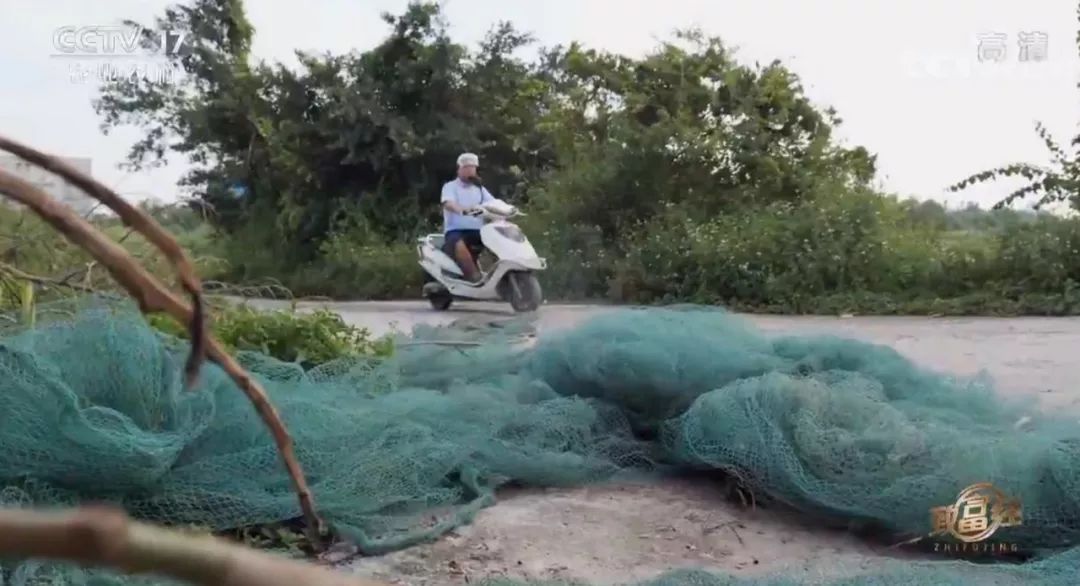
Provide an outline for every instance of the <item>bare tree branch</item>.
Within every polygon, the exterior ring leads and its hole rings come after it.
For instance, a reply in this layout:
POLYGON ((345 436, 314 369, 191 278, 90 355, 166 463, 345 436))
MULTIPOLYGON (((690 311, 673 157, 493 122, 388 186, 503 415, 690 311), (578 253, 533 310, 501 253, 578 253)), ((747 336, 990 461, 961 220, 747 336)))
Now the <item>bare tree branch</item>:
POLYGON ((72 284, 61 280, 57 280, 39 276, 24 272, 16 267, 0 262, 0 273, 6 273, 17 279, 29 282, 38 285, 50 287, 65 288, 87 293, 94 292, 93 288, 77 284, 72 284))
MULTIPOLYGON (((147 213, 132 205, 118 194, 81 171, 59 159, 0 135, 0 148, 63 178, 115 212, 125 224, 144 236, 165 255, 166 259, 176 268, 181 287, 191 296, 192 317, 183 321, 189 325, 191 340, 191 353, 184 369, 188 386, 193 385, 206 352, 206 330, 203 321, 202 285, 193 265, 178 242, 147 213)), ((142 308, 144 303, 153 301, 142 297, 148 294, 146 290, 137 291, 128 290, 142 308)), ((74 219, 83 219, 71 213, 74 219)), ((165 311, 160 306, 156 311, 165 311)))
POLYGON ((23 510, 0 510, 0 554, 7 557, 47 559, 107 568, 127 574, 158 574, 205 586, 382 586, 386 585, 314 565, 267 554, 210 536, 191 535, 133 521, 122 511, 107 507, 93 507, 49 513, 23 510))
POLYGON ((80 187, 118 213, 128 225, 132 226, 162 250, 178 270, 182 284, 193 299, 194 309, 149 274, 124 248, 98 231, 70 208, 55 201, 37 187, 7 172, 0 171, 0 192, 27 206, 71 241, 85 250, 106 268, 137 302, 142 313, 164 312, 181 322, 190 325, 192 346, 186 370, 189 384, 195 379, 191 366, 198 368, 203 351, 228 374, 247 396, 271 432, 290 476, 305 519, 308 538, 314 548, 320 548, 323 525, 315 510, 313 498, 294 450, 292 440, 281 419, 262 388, 224 349, 220 343, 206 332, 202 311, 201 283, 176 240, 150 217, 92 179, 58 160, 0 136, 0 148, 53 171, 80 187))

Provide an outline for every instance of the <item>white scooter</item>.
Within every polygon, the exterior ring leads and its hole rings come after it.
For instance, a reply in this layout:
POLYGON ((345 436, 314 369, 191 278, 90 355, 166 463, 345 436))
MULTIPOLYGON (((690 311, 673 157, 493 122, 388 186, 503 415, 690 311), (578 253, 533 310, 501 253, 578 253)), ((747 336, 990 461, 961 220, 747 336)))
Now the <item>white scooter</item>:
POLYGON ((487 270, 479 264, 480 247, 469 249, 482 275, 478 282, 470 282, 456 261, 444 251, 444 234, 430 234, 419 238, 417 248, 419 263, 425 272, 424 295, 436 310, 448 310, 455 298, 486 301, 508 301, 516 312, 536 311, 542 302, 542 290, 534 272, 546 269, 546 260, 538 256, 535 250, 522 231, 507 219, 523 215, 515 207, 496 199, 469 214, 484 218, 485 222, 480 231, 483 246, 496 257, 496 262, 487 270))

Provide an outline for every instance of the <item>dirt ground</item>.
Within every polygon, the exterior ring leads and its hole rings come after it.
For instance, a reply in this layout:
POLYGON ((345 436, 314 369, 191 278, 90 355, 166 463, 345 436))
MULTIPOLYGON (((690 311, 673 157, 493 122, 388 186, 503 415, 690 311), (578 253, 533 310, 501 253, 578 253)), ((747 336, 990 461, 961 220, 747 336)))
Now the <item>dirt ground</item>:
POLYGON ((515 579, 583 581, 595 585, 642 581, 677 568, 702 568, 746 576, 780 572, 827 576, 871 568, 885 556, 899 555, 861 542, 847 534, 805 526, 799 519, 759 508, 745 508, 726 500, 716 487, 699 481, 680 480, 659 485, 631 484, 573 489, 521 491, 501 495, 498 504, 479 513, 474 523, 459 529, 436 542, 382 556, 354 561, 350 568, 361 575, 403 585, 464 584, 478 579, 504 576, 515 579))
MULTIPOLYGON (((631 484, 500 493, 497 505, 480 512, 473 523, 434 542, 384 556, 351 560, 348 567, 358 574, 402 585, 462 584, 492 577, 578 580, 598 585, 627 583, 652 578, 674 568, 695 567, 745 576, 789 572, 821 577, 875 567, 896 551, 862 542, 850 535, 806 526, 802 520, 775 511, 745 508, 728 500, 720 487, 701 481, 680 480, 659 485, 631 484)), ((971 376, 982 372, 992 377, 1002 393, 1029 395, 1047 409, 1076 409, 1080 396, 1073 388, 1080 366, 1073 356, 1080 345, 1080 319, 1059 318, 990 319, 785 317, 757 316, 749 318, 767 332, 832 333, 892 346, 918 363, 945 373, 971 376)), ((422 305, 409 303, 359 303, 355 304, 325 304, 353 322, 382 332, 393 325, 406 329, 415 322, 443 323, 469 315, 488 320, 503 309, 482 307, 453 314, 433 314, 422 305)), ((584 307, 544 307, 539 318, 543 328, 567 327, 603 309, 584 307)))

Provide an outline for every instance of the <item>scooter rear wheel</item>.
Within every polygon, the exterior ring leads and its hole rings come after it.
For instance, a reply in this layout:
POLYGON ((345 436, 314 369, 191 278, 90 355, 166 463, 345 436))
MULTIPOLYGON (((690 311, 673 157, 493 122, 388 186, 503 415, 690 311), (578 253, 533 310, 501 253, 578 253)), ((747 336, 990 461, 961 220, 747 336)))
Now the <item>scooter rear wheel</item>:
POLYGON ((437 291, 427 293, 426 289, 428 284, 437 282, 425 270, 423 276, 425 288, 425 296, 429 301, 432 308, 438 311, 445 311, 449 309, 453 302, 453 296, 448 292, 439 287, 437 291))

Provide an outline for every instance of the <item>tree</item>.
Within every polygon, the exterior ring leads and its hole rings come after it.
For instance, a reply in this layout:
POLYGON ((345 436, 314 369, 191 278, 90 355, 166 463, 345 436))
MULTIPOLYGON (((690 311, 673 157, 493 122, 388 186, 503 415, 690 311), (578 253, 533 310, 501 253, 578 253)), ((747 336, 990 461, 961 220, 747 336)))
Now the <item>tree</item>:
POLYGON ((216 222, 227 231, 267 230, 266 242, 286 251, 291 263, 310 261, 344 213, 361 214, 376 239, 390 241, 410 237, 437 219, 439 188, 453 175, 456 156, 464 150, 478 152, 484 162, 485 178, 505 196, 519 196, 555 159, 551 147, 537 127, 548 94, 546 85, 512 53, 533 41, 507 23, 496 25, 475 54, 450 40, 436 3, 413 2, 401 16, 383 15, 391 30, 387 39, 366 53, 336 56, 299 54, 301 66, 297 72, 280 65, 250 64, 251 29, 238 0, 197 0, 187 7, 169 8, 161 25, 187 34, 194 44, 190 55, 176 61, 188 74, 189 83, 179 88, 139 80, 108 85, 97 105, 107 127, 127 122, 147 128, 147 138, 133 148, 129 161, 135 166, 151 164, 150 157, 171 150, 189 156, 197 167, 184 179, 201 205, 214 211, 216 222), (236 184, 246 187, 241 198, 230 188, 236 184))
MULTIPOLYGON (((338 225, 360 225, 370 246, 407 241, 439 220, 438 195, 442 183, 453 177, 455 157, 464 150, 479 153, 486 182, 497 195, 552 211, 552 221, 597 229, 609 242, 676 206, 705 218, 743 207, 810 198, 825 180, 839 186, 865 185, 874 175, 875 158, 864 149, 837 146, 832 135, 839 118, 809 102, 796 75, 776 61, 764 67, 739 65, 721 41, 696 31, 681 32, 645 58, 635 59, 572 45, 541 50, 534 63, 517 56, 535 40, 506 23, 496 23, 476 50, 452 42, 437 4, 413 1, 401 15, 383 15, 390 32, 380 44, 364 52, 341 55, 299 54, 299 69, 250 61, 251 29, 239 0, 192 0, 188 6, 169 8, 159 26, 188 33, 191 53, 174 58, 189 82, 173 87, 141 80, 106 85, 97 106, 108 128, 125 122, 146 128, 146 139, 133 147, 129 161, 134 166, 154 164, 167 150, 188 156, 196 165, 184 181, 199 206, 212 212, 213 221, 247 250, 264 251, 284 268, 314 261, 338 225)), ((252 252, 238 262, 253 264, 252 252)))
POLYGON ((565 210, 566 222, 595 224, 609 241, 675 205, 692 209, 694 215, 708 217, 745 206, 758 206, 777 201, 797 201, 808 197, 820 180, 831 178, 848 185, 865 184, 874 176, 875 159, 863 148, 844 149, 832 142, 832 128, 840 122, 833 111, 817 109, 805 95, 797 77, 779 62, 753 68, 737 64, 720 39, 706 37, 698 31, 685 31, 641 61, 584 49, 575 45, 546 54, 546 68, 565 106, 553 115, 558 119, 562 174, 549 191, 561 192, 558 205, 565 210))

